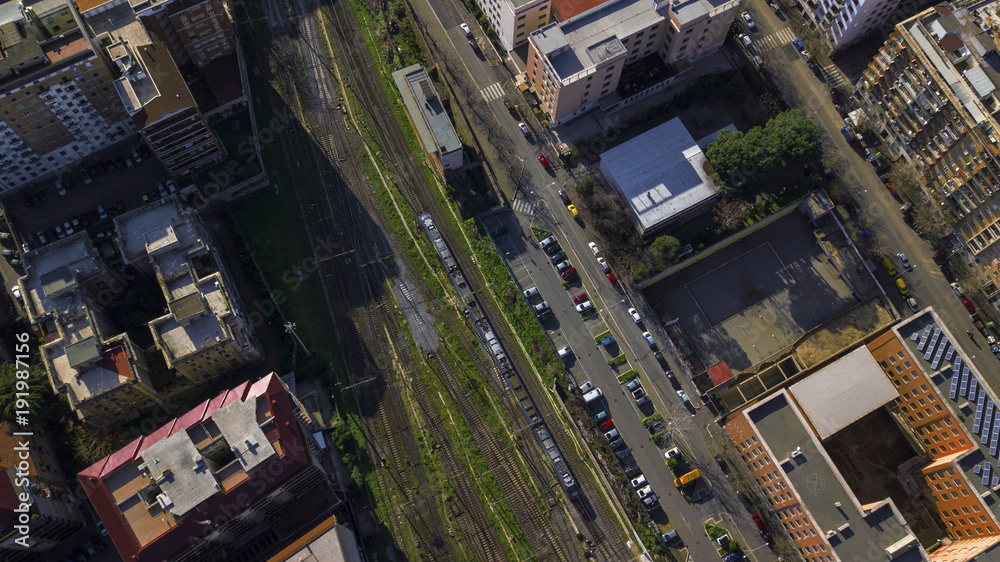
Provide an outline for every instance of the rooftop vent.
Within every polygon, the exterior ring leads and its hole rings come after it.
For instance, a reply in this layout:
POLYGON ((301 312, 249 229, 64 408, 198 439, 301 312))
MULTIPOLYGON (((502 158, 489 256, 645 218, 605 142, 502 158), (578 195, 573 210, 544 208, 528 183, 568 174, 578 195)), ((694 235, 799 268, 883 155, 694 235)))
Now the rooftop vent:
POLYGON ((165 510, 172 506, 173 504, 169 497, 168 497, 166 493, 162 493, 156 496, 156 500, 160 507, 165 510))
POLYGON ((828 530, 825 535, 827 539, 831 538, 836 535, 836 531, 832 530, 828 530))

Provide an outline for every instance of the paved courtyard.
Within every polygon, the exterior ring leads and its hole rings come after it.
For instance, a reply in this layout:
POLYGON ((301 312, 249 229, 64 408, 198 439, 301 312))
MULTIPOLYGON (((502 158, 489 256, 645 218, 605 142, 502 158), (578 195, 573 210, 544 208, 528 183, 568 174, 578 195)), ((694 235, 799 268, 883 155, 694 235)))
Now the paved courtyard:
POLYGON ((727 246, 713 252, 707 251, 696 261, 644 289, 645 296, 662 321, 677 319, 689 345, 693 348, 700 364, 694 367, 698 371, 724 360, 734 373, 746 369, 788 346, 808 331, 854 306, 858 301, 816 241, 813 227, 802 213, 793 209, 789 214, 727 246))

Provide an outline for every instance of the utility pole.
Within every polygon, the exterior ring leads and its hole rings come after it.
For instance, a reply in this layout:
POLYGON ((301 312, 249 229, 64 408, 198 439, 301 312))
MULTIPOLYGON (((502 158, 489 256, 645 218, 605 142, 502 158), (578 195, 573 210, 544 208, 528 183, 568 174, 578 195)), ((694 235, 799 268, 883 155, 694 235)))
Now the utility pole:
POLYGON ((295 331, 296 325, 294 322, 286 322, 284 325, 286 333, 291 334, 296 340, 308 356, 311 356, 311 354, 295 331))

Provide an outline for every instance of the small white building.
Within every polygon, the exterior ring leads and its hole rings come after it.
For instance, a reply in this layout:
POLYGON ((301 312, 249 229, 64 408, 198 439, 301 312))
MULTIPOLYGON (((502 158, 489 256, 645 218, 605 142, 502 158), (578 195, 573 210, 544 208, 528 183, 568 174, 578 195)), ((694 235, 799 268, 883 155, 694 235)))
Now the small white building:
POLYGON ((633 220, 641 236, 645 237, 664 228, 678 224, 704 211, 718 199, 721 191, 711 180, 704 168, 707 162, 705 154, 678 118, 675 118, 601 154, 600 169, 606 180, 620 192, 631 208, 633 220))
POLYGON ((415 64, 392 73, 396 85, 401 94, 407 112, 422 145, 439 171, 445 174, 460 171, 464 164, 462 145, 451 121, 426 71, 422 66, 415 64))

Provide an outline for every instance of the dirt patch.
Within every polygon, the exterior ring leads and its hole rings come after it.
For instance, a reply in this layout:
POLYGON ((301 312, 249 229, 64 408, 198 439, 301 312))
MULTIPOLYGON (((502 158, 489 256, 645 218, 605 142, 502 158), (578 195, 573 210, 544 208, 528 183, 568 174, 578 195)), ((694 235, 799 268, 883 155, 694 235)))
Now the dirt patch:
POLYGON ((812 367, 838 351, 846 348, 877 329, 893 321, 891 313, 875 298, 855 307, 827 323, 821 328, 807 335, 796 349, 796 355, 804 368, 812 367))
POLYGON ((881 501, 887 496, 891 498, 921 543, 926 546, 945 536, 945 530, 939 526, 937 517, 921 498, 910 496, 897 475, 900 466, 918 457, 887 411, 881 408, 856 422, 824 443, 826 450, 861 504, 881 501))

